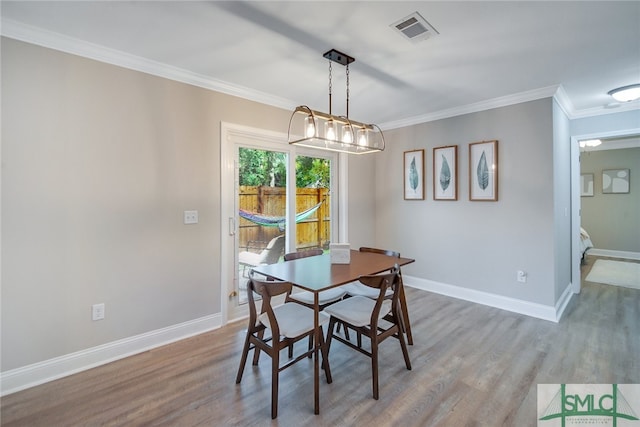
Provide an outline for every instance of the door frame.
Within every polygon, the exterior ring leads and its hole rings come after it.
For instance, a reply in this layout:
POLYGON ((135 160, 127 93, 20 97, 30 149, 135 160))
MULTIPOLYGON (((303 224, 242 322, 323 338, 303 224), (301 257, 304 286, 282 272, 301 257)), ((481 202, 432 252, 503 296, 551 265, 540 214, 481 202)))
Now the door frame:
MULTIPOLYGON (((235 149, 237 143, 256 148, 277 151, 286 151, 290 154, 288 162, 289 168, 295 167, 295 159, 296 155, 323 156, 321 151, 290 146, 287 142, 287 134, 225 122, 221 122, 220 133, 220 234, 221 238, 220 245, 221 262, 220 275, 220 286, 222 325, 245 318, 249 313, 233 312, 230 308, 231 298, 228 291, 234 280, 234 272, 230 265, 237 265, 236 241, 238 230, 237 218, 236 169, 236 158, 235 149)), ((338 191, 338 197, 332 197, 331 212, 332 224, 331 235, 336 236, 342 241, 346 241, 347 232, 346 209, 338 208, 345 202, 347 181, 346 156, 332 154, 329 156, 334 157, 331 170, 332 190, 338 191)), ((288 179, 286 203, 289 221, 295 221, 295 197, 289 197, 296 192, 296 182, 288 179)), ((295 247, 295 233, 287 233, 285 251, 295 247)))
POLYGON ((571 135, 571 222, 572 244, 572 272, 571 276, 572 286, 572 291, 577 294, 581 292, 581 264, 580 241, 581 212, 580 179, 581 170, 579 141, 589 139, 619 137, 630 135, 640 134, 640 127, 622 130, 599 132, 587 134, 571 135))

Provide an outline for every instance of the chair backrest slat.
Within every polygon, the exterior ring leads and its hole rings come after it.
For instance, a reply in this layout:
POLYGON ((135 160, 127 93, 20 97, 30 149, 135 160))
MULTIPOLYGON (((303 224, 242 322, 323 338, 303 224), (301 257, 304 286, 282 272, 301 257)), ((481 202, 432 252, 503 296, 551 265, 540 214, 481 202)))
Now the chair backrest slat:
POLYGON ((393 257, 400 258, 400 253, 395 251, 382 249, 367 247, 360 247, 359 250, 361 252, 365 252, 381 254, 393 257))
POLYGON ((389 273, 373 275, 365 275, 359 277, 359 281, 364 285, 375 289, 379 289, 380 293, 376 299, 376 303, 371 318, 371 324, 372 328, 377 327, 377 323, 382 305, 386 297, 386 292, 388 288, 393 288, 392 306, 392 310, 396 310, 399 297, 399 292, 400 288, 399 283, 399 267, 396 263, 389 273))
POLYGON ((315 249, 311 249, 300 251, 288 253, 284 255, 284 260, 287 261, 314 256, 318 256, 323 254, 323 250, 319 248, 313 248, 315 249))
POLYGON ((266 313, 270 321, 272 331, 274 331, 274 334, 279 333, 279 328, 273 310, 271 301, 273 297, 283 294, 290 294, 293 285, 289 282, 257 279, 254 275, 253 269, 249 274, 249 279, 247 285, 247 290, 249 307, 250 321, 250 328, 256 331, 265 327, 260 325, 259 326, 257 309, 255 301, 254 292, 262 297, 261 314, 266 313))

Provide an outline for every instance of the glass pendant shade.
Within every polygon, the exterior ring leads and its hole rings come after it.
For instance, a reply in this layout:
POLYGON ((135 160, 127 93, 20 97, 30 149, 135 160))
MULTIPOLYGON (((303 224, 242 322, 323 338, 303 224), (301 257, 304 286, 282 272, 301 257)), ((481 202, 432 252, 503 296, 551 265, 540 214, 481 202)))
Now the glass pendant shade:
POLYGON ((353 131, 352 126, 348 124, 344 124, 342 127, 342 134, 341 141, 342 143, 346 143, 348 144, 353 143, 353 131))
POLYGON ((335 141, 337 138, 337 134, 336 123, 332 120, 330 120, 325 122, 325 138, 330 141, 335 141))
POLYGON ((318 136, 317 129, 317 120, 312 116, 310 115, 305 118, 305 136, 308 138, 318 136))
POLYGON ((367 130, 365 129, 359 129, 357 133, 357 145, 361 147, 366 146, 368 145, 368 141, 367 130))

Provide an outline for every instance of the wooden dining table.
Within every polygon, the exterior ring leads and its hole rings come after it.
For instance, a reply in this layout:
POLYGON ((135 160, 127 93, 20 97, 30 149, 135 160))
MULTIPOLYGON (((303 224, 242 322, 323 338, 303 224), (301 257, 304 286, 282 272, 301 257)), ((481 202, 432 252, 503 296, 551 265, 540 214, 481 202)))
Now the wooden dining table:
MULTIPOLYGON (((350 264, 332 264, 329 253, 318 256, 308 257, 275 264, 261 265, 253 268, 253 272, 278 280, 290 282, 295 286, 314 294, 314 326, 315 330, 314 343, 314 414, 319 414, 320 401, 319 396, 319 388, 320 366, 319 361, 321 328, 319 326, 319 300, 318 295, 322 291, 336 287, 355 281, 362 275, 378 274, 390 270, 396 263, 400 266, 406 265, 415 261, 414 259, 393 257, 382 254, 350 250, 350 264)), ((401 290, 401 307, 406 320, 406 301, 402 287, 401 290)), ((413 343, 409 323, 404 322, 409 343, 413 343)))

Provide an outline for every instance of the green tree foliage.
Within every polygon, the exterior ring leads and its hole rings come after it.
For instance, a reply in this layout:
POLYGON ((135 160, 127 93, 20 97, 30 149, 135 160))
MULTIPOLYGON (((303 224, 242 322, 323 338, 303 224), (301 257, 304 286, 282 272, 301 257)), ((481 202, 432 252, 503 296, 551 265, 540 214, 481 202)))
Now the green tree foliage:
MULTIPOLYGON (((285 153, 246 148, 240 148, 239 152, 240 156, 239 173, 240 185, 282 187, 286 186, 286 169, 287 159, 285 153)), ((298 188, 312 187, 329 188, 330 184, 330 164, 329 160, 319 158, 299 156, 296 159, 296 184, 298 188)))
POLYGON ((286 154, 277 152, 254 149, 240 148, 240 160, 239 171, 240 185, 282 187, 286 186, 286 154))
POLYGON ((301 156, 298 156, 296 160, 296 186, 299 188, 305 188, 309 187, 314 188, 329 188, 330 184, 330 164, 329 160, 325 159, 301 156))

